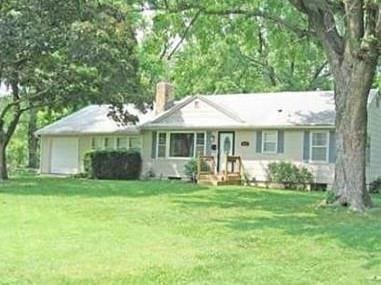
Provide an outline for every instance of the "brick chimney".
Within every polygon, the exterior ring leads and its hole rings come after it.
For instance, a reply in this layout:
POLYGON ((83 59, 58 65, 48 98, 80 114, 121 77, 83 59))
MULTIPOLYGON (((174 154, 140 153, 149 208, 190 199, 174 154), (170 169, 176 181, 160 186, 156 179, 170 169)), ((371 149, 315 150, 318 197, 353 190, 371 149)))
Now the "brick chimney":
POLYGON ((155 114, 159 114, 167 110, 173 106, 174 104, 173 89, 174 89, 172 85, 170 83, 166 82, 159 82, 156 87, 155 106, 155 114))

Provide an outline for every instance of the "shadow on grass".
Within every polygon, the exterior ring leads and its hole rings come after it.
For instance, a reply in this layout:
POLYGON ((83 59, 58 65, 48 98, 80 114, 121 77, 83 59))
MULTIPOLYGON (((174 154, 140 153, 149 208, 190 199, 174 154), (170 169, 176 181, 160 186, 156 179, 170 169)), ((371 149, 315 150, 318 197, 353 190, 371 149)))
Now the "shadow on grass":
POLYGON ((162 195, 177 194, 181 195, 205 189, 205 188, 190 183, 170 181, 121 181, 99 180, 93 180, 66 178, 38 177, 23 177, 0 183, 0 194, 24 195, 63 196, 76 196, 99 197, 121 196, 124 197, 142 197, 162 195))
POLYGON ((368 261, 363 267, 379 267, 381 263, 381 218, 380 197, 374 197, 376 207, 364 215, 353 213, 343 208, 317 208, 318 203, 323 199, 324 193, 307 193, 287 191, 261 190, 259 191, 253 188, 241 187, 222 188, 217 190, 211 195, 202 197, 191 195, 182 197, 176 201, 184 207, 202 207, 210 207, 226 209, 231 208, 239 208, 244 210, 241 215, 236 217, 216 219, 215 223, 234 230, 255 234, 256 231, 261 232, 268 230, 277 230, 287 235, 295 236, 295 240, 302 236, 318 240, 336 240, 341 246, 357 250, 368 261))

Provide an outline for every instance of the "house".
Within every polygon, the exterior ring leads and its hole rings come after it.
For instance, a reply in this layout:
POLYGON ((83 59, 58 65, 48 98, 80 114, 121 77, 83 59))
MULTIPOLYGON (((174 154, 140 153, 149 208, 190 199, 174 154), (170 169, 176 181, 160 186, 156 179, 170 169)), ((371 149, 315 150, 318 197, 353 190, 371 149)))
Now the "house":
MULTIPOLYGON (((335 154, 335 130, 334 126, 335 116, 334 95, 332 91, 286 92, 251 94, 203 95, 191 96, 175 102, 171 86, 167 83, 158 83, 154 110, 143 113, 130 104, 125 106, 129 111, 139 117, 139 123, 135 125, 120 126, 107 116, 109 106, 89 106, 38 131, 37 135, 41 136, 41 174, 71 174, 83 171, 83 159, 86 152, 92 149, 111 149, 132 148, 140 150, 143 161, 143 173, 153 172, 157 177, 184 177, 184 165, 192 158, 200 154, 215 158, 217 171, 223 169, 225 163, 223 158, 226 154, 240 156, 248 177, 257 181, 267 181, 267 165, 274 161, 289 161, 308 168, 313 174, 316 183, 329 185, 333 183, 335 154)), ((367 177, 368 183, 381 175, 381 148, 381 114, 379 93, 373 90, 369 96, 368 109, 368 122, 369 136, 367 177)))

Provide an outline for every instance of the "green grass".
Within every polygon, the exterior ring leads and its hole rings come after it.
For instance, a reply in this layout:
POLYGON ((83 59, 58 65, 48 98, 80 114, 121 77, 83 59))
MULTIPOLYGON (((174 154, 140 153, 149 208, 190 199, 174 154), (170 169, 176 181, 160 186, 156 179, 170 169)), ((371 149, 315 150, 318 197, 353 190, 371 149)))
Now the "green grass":
POLYGON ((381 284, 381 197, 373 197, 377 206, 365 215, 354 214, 344 209, 316 209, 324 194, 268 190, 243 187, 204 188, 189 184, 162 182, 125 182, 93 181, 28 177, 0 184, 0 284, 237 284, 381 284))

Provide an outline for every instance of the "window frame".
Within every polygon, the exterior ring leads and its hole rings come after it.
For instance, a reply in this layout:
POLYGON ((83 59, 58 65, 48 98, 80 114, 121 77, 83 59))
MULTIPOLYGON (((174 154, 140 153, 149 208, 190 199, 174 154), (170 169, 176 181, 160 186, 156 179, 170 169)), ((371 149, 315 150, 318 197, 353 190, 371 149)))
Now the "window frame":
POLYGON ((93 136, 92 135, 90 144, 90 148, 92 151, 96 151, 105 150, 104 143, 104 138, 101 136, 93 136))
POLYGON ((330 137, 329 131, 319 130, 315 130, 317 131, 311 131, 310 134, 310 149, 309 151, 310 157, 309 161, 312 163, 328 163, 329 161, 329 147, 330 141, 329 143, 330 137), (326 148, 326 156, 325 160, 313 160, 312 157, 313 148, 326 148), (326 142, 325 146, 314 146, 313 143, 313 134, 324 133, 326 137, 326 142))
POLYGON ((124 149, 128 150, 129 148, 129 136, 117 136, 115 140, 115 149, 118 150, 122 150, 124 149), (127 144, 125 148, 124 147, 120 147, 119 143, 120 141, 120 139, 125 139, 127 140, 127 144))
POLYGON ((262 131, 262 153, 269 154, 274 154, 278 153, 278 131, 276 130, 266 130, 262 131), (267 133, 275 133, 275 147, 274 151, 265 151, 265 134, 267 133))
POLYGON ((188 160, 196 158, 197 156, 196 150, 197 146, 197 134, 203 133, 204 137, 204 141, 203 154, 204 156, 206 152, 206 144, 207 140, 206 135, 206 131, 159 131, 157 132, 156 143, 156 159, 162 159, 183 160, 188 160), (171 134, 193 134, 194 138, 193 144, 193 152, 192 156, 188 157, 175 157, 170 155, 170 144, 171 134), (164 134, 166 135, 165 148, 165 156, 163 157, 159 157, 159 138, 160 134, 164 134))
POLYGON ((165 159, 167 158, 168 150, 168 133, 166 132, 164 132, 160 131, 162 132, 157 132, 156 137, 156 159, 165 159), (160 134, 165 134, 165 145, 164 143, 165 150, 164 155, 163 157, 159 156, 159 146, 161 145, 160 142, 160 134))

